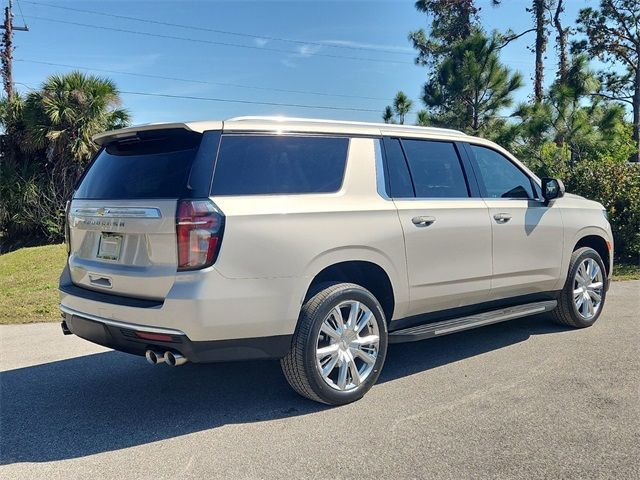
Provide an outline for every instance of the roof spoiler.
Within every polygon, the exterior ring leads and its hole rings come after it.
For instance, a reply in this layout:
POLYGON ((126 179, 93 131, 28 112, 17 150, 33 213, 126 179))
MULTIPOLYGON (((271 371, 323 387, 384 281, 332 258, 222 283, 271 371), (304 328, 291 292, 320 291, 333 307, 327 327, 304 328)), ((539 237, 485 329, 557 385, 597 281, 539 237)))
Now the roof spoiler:
POLYGON ((160 123, 139 125, 105 132, 94 135, 92 139, 95 143, 101 146, 112 141, 123 139, 130 137, 135 137, 138 132, 154 130, 175 129, 183 129, 193 131, 187 123, 182 123, 178 122, 176 123, 160 123))

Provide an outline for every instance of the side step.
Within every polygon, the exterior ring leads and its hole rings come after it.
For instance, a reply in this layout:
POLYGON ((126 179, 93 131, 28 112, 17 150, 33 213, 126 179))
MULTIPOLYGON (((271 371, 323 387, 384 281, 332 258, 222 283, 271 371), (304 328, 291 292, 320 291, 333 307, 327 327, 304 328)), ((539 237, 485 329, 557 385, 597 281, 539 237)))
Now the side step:
POLYGON ((554 309, 557 305, 557 300, 550 300, 521 305, 463 317, 432 323, 420 325, 400 330, 394 331, 389 334, 389 343, 400 343, 417 341, 470 329, 513 319, 546 312, 554 309))

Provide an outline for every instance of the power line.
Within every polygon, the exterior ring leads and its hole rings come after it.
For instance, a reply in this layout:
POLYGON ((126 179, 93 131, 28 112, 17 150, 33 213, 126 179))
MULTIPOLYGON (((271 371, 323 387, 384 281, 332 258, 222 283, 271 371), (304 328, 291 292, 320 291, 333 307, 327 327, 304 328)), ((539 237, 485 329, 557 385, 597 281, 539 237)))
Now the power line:
POLYGON ((236 32, 199 26, 182 24, 128 16, 97 11, 62 6, 45 3, 23 0, 24 3, 70 11, 97 15, 114 18, 123 19, 164 26, 168 26, 192 30, 196 30, 248 38, 256 40, 264 40, 291 43, 301 45, 311 45, 323 47, 338 48, 365 51, 375 51, 389 54, 414 56, 414 53, 396 51, 383 48, 351 45, 338 45, 324 42, 308 41, 264 35, 252 34, 241 32, 236 32))
MULTIPOLYGON (((301 53, 289 50, 263 46, 246 45, 240 44, 187 37, 183 37, 172 35, 144 32, 119 28, 103 26, 91 24, 75 22, 31 15, 27 15, 27 18, 40 20, 57 23, 124 33, 128 33, 143 36, 161 38, 222 46, 283 53, 294 55, 301 55, 301 53)), ((339 59, 374 62, 378 63, 407 64, 413 65, 413 62, 393 60, 379 59, 364 57, 357 57, 314 52, 307 52, 302 56, 318 56, 339 59)))
POLYGON ((257 86, 223 82, 218 82, 194 79, 189 79, 162 75, 128 72, 98 68, 57 63, 52 62, 24 59, 15 59, 16 62, 21 62, 69 68, 87 71, 93 71, 121 75, 125 75, 137 77, 150 78, 191 83, 204 84, 229 87, 233 87, 285 93, 289 93, 313 95, 331 97, 352 98, 357 99, 389 101, 385 98, 322 92, 285 89, 257 86))
POLYGON ((229 99, 210 97, 205 97, 182 95, 163 94, 146 92, 124 91, 119 91, 120 94, 159 97, 178 99, 183 99, 218 102, 247 104, 272 106, 289 107, 311 109, 318 109, 340 111, 371 112, 379 113, 380 109, 372 109, 353 107, 344 107, 321 105, 293 104, 289 103, 254 101, 234 99, 229 99))
MULTIPOLYGON (((254 101, 234 99, 230 99, 211 97, 206 97, 182 95, 165 94, 148 92, 124 91, 119 91, 118 94, 159 97, 174 99, 183 99, 205 101, 228 103, 234 103, 271 106, 289 107, 309 109, 318 109, 338 111, 373 112, 380 113, 380 109, 371 109, 355 107, 344 107, 321 105, 316 105, 298 104, 275 102, 254 101)), ((16 83, 22 85, 31 91, 38 91, 38 86, 17 82, 16 83)))

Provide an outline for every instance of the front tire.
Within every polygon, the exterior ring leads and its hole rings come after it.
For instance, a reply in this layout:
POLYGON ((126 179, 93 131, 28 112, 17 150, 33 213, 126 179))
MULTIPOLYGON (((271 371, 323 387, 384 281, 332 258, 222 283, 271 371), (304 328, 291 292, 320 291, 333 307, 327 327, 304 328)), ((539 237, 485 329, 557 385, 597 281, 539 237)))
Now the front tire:
POLYGON ((605 304, 607 275, 604 264, 599 254, 593 248, 583 247, 574 251, 570 261, 567 279, 558 300, 558 306, 552 313, 554 320, 558 323, 576 328, 584 328, 593 325, 599 317, 605 304))
POLYGON ((290 351, 281 361, 282 370, 288 382, 296 392, 312 400, 331 405, 342 405, 360 399, 377 381, 386 357, 387 345, 387 327, 384 313, 378 301, 369 291, 358 285, 346 283, 329 284, 305 302, 302 308, 290 351))

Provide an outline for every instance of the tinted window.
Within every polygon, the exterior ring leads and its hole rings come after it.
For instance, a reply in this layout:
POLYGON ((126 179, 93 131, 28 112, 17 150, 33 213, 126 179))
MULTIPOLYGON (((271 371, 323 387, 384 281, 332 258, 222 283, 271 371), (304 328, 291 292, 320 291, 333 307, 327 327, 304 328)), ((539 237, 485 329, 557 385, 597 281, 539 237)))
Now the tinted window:
POLYGON ((455 147, 452 143, 420 140, 409 140, 403 139, 402 144, 406 154, 414 185, 416 197, 429 198, 456 198, 469 196, 465 178, 459 158, 455 147))
POLYGON ((75 198, 92 199, 132 199, 155 198, 177 198, 190 196, 188 181, 190 172, 198 151, 202 135, 184 130, 166 130, 162 131, 141 132, 135 137, 111 143, 101 150, 84 176, 74 196, 75 198))
POLYGON ((508 159, 501 154, 493 150, 483 147, 475 145, 471 145, 471 150, 473 153, 485 191, 483 195, 489 198, 534 198, 531 182, 528 176, 517 167, 508 159))
POLYGON ((212 195, 287 194, 335 192, 340 188, 344 174, 349 139, 345 138, 331 137, 314 137, 275 135, 271 136, 223 135, 214 175, 212 195))
POLYGON ((414 197, 414 192, 412 182, 402 148, 398 139, 389 138, 385 138, 384 142, 388 182, 388 195, 393 198, 414 197))

